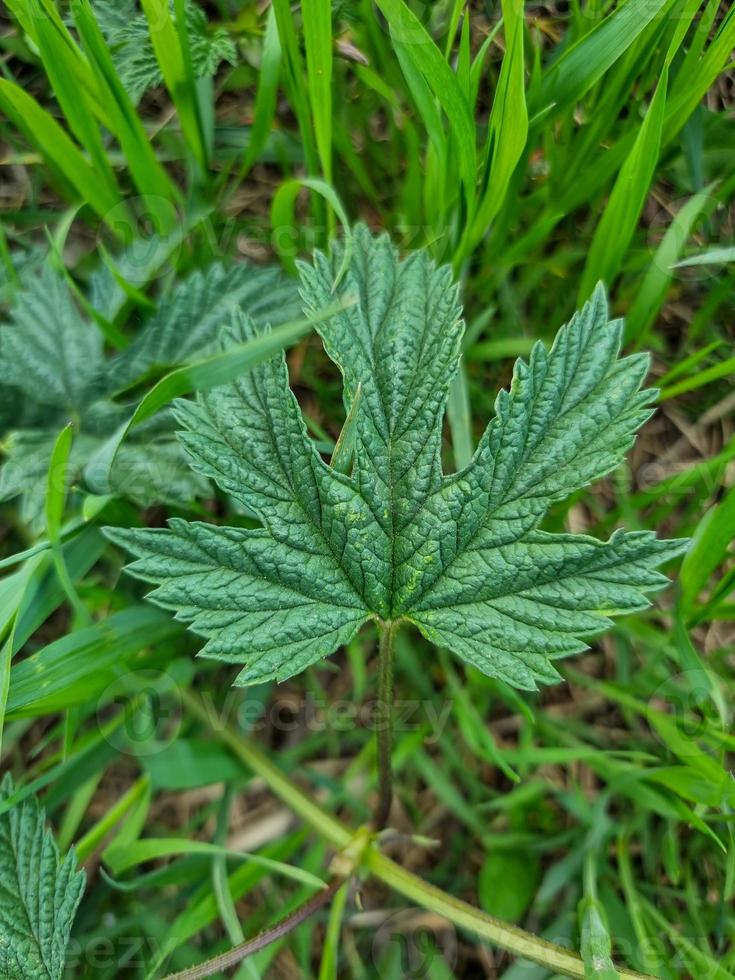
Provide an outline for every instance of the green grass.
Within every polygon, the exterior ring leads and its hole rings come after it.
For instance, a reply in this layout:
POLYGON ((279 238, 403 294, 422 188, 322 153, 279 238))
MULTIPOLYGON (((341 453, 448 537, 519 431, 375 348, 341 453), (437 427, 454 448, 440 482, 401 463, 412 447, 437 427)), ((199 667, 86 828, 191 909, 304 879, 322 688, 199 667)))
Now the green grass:
MULTIPOLYGON (((468 330, 444 444, 446 469, 467 462, 513 363, 537 339, 548 340, 602 277, 617 315, 626 315, 629 350, 650 349, 660 405, 624 468, 554 509, 547 526, 605 535, 618 526, 694 538, 670 591, 563 668, 565 683, 531 696, 484 677, 405 630, 396 639, 395 836, 368 862, 372 875, 295 930, 241 964, 234 977, 404 978, 409 950, 417 977, 534 979, 555 975, 502 952, 485 920, 447 922, 457 911, 421 896, 387 857, 449 894, 582 954, 588 977, 615 977, 610 961, 666 980, 735 978, 733 727, 733 378, 732 99, 735 10, 719 0, 628 0, 621 4, 575 0, 564 14, 511 0, 496 5, 357 0, 350 5, 277 0, 267 9, 221 0, 205 5, 210 39, 222 27, 237 45, 237 60, 204 74, 183 4, 146 0, 149 69, 163 79, 138 99, 131 97, 102 4, 11 1, 0 34, 0 130, 4 209, 0 242, 0 350, 13 303, 49 254, 63 265, 90 322, 110 352, 132 344, 146 318, 195 270, 252 258, 293 268, 294 260, 359 218, 389 231, 404 249, 427 246, 462 282, 468 330)), ((161 366, 116 396, 126 411, 91 473, 71 465, 92 419, 57 424, 47 455, 39 460, 42 521, 32 524, 13 496, 0 502, 0 715, 3 768, 14 772, 17 799, 39 793, 63 851, 74 843, 90 877, 71 940, 69 978, 161 977, 201 962, 268 928, 314 893, 311 875, 324 880, 343 825, 355 829, 369 821, 377 776, 368 708, 376 695, 376 637, 358 638, 334 659, 283 685, 231 691, 232 670, 196 658, 197 640, 168 616, 143 603, 144 588, 121 576, 122 555, 103 540, 99 524, 162 524, 167 516, 249 523, 224 494, 141 510, 105 482, 132 418, 143 426, 173 398, 246 369, 256 351, 238 349, 161 366), (255 860, 229 860, 226 850, 253 853, 255 860)), ((292 383, 321 451, 331 455, 344 423, 340 380, 305 323, 275 330, 267 344, 288 345, 292 383)), ((0 406, 0 450, 43 423, 6 387, 0 406)))

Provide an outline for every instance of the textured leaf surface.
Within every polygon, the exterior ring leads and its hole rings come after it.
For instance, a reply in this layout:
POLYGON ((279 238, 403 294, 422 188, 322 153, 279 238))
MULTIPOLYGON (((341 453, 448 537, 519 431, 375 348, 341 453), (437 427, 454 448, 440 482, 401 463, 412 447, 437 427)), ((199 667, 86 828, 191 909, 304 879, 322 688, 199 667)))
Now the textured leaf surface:
POLYGON ((102 369, 102 338, 99 330, 81 317, 62 276, 47 263, 28 288, 19 293, 13 307, 10 324, 0 329, 0 384, 14 386, 38 403, 62 407, 70 412, 77 411, 88 401, 92 388, 102 369))
MULTIPOLYGON (((121 81, 133 101, 137 103, 148 89, 164 82, 154 50, 146 16, 137 12, 135 3, 121 3, 117 0, 96 0, 94 10, 101 28, 113 50, 113 59, 121 81)), ((186 6, 186 16, 193 69, 197 78, 213 75, 222 61, 236 64, 236 48, 226 30, 220 28, 209 31, 206 13, 194 3, 188 2, 186 6)))
MULTIPOLYGON (((110 536, 138 556, 130 571, 157 586, 150 596, 207 637, 204 654, 245 665, 237 683, 290 676, 347 641, 367 618, 411 621, 434 643, 446 646, 484 672, 526 689, 558 678, 552 660, 586 649, 585 638, 608 627, 612 616, 645 608, 646 594, 667 584, 656 566, 683 551, 684 543, 659 541, 651 533, 617 531, 607 543, 583 535, 549 534, 539 528, 550 504, 618 466, 649 413, 655 392, 639 390, 649 365, 646 356, 619 357, 622 322, 609 320, 602 288, 559 334, 550 352, 538 343, 528 362, 517 362, 510 390, 498 394, 495 414, 467 468, 444 476, 441 464, 442 425, 449 385, 457 368, 463 327, 456 289, 447 269, 437 269, 423 252, 400 261, 387 237, 374 238, 360 226, 340 292, 359 301, 318 326, 327 351, 343 372, 346 411, 360 391, 360 402, 353 419, 354 463, 349 476, 328 467, 314 448, 289 385, 284 356, 276 357, 239 381, 177 405, 183 440, 197 471, 212 478, 258 517, 263 527, 253 531, 174 521, 168 530, 109 530, 110 536)), ((343 256, 338 247, 331 259, 318 254, 312 266, 302 266, 302 296, 307 313, 334 301, 333 284, 343 256)), ((223 343, 232 343, 258 330, 252 321, 241 317, 223 343)))
POLYGON ((222 328, 230 319, 232 311, 239 306, 248 312, 259 326, 280 324, 299 317, 298 295, 293 284, 272 267, 255 267, 239 264, 227 269, 216 263, 205 271, 198 271, 182 282, 170 296, 161 301, 157 310, 147 323, 146 328, 112 365, 115 383, 121 387, 141 377, 153 368, 164 369, 205 353, 215 346, 222 328))
MULTIPOLYGON (((69 485, 78 481, 86 464, 130 414, 130 407, 110 400, 115 392, 145 378, 151 371, 161 370, 207 352, 239 304, 250 310, 260 326, 279 323, 298 314, 297 288, 277 270, 240 264, 226 271, 216 263, 176 285, 162 300, 129 347, 113 359, 103 358, 101 331, 81 316, 63 276, 48 265, 16 295, 9 323, 0 326, 0 391, 3 403, 13 406, 1 426, 7 460, 0 469, 0 501, 20 495, 23 520, 38 528, 42 522, 49 458, 58 432, 72 418, 76 428, 67 474, 69 485)), ((141 505, 189 502, 207 491, 208 481, 192 470, 174 434, 171 412, 164 411, 137 429, 118 452, 111 478, 114 491, 141 505)))
MULTIPOLYGON (((84 890, 85 875, 77 867, 73 852, 69 852, 61 861, 53 836, 45 827, 45 814, 33 796, 0 815, 0 975, 6 980, 59 980, 64 974, 66 949, 74 916, 84 890)), ((7 799, 14 792, 11 777, 7 775, 0 786, 0 801, 7 799)))

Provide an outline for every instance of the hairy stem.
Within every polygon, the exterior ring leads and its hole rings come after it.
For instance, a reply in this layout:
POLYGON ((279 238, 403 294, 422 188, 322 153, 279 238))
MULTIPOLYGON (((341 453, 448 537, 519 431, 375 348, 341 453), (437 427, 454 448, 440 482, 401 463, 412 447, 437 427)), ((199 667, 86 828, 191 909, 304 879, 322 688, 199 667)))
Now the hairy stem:
POLYGON ((393 642, 397 624, 389 621, 380 625, 378 697, 376 716, 376 731, 378 774, 378 800, 374 815, 374 826, 379 830, 384 828, 388 822, 392 800, 392 766, 391 761, 392 749, 393 683, 393 642))
MULTIPOLYGON (((364 865, 377 878, 408 899, 443 916, 459 927, 474 933, 499 948, 547 967, 557 973, 581 980, 585 978, 584 964, 580 957, 570 951, 487 914, 431 885, 372 848, 367 850, 364 865)), ((338 820, 317 804, 259 750, 255 745, 240 734, 224 725, 213 710, 209 710, 198 697, 184 688, 181 693, 183 702, 192 713, 212 729, 213 733, 251 770, 265 780, 272 790, 296 813, 336 847, 343 850, 356 836, 338 820)), ((618 967, 620 980, 655 980, 649 976, 618 967)))
POLYGON ((253 938, 201 964, 167 976, 164 980, 198 980, 213 975, 238 964, 246 958, 256 953, 285 936, 330 901, 334 894, 344 883, 344 879, 336 876, 322 889, 291 913, 253 938))

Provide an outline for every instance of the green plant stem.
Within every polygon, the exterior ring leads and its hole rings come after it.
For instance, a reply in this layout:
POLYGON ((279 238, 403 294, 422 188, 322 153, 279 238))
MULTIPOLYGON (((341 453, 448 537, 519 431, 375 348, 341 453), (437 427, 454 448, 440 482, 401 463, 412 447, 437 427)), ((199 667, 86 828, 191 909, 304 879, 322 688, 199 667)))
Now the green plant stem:
POLYGON ((374 816, 374 826, 379 830, 384 828, 388 822, 392 800, 392 766, 391 761, 392 745, 393 687, 393 642, 397 624, 388 621, 380 625, 378 697, 376 716, 376 734, 378 773, 378 799, 374 816))
MULTIPOLYGON (((443 916, 457 926, 474 933, 492 944, 513 954, 540 964, 560 974, 584 980, 585 972, 583 961, 575 954, 481 911, 422 880, 373 848, 368 848, 364 860, 364 867, 400 894, 421 906, 443 916)), ((213 733, 251 770, 265 780, 271 789, 297 814, 337 848, 345 848, 355 836, 347 827, 317 804, 300 789, 257 748, 240 734, 221 723, 213 706, 209 708, 190 691, 183 689, 181 693, 182 700, 191 713, 212 729, 213 733)), ((655 980, 649 976, 618 967, 620 980, 655 980)))
POLYGON ((328 884, 289 915, 280 920, 273 926, 266 929, 255 937, 201 964, 167 976, 164 980, 198 980, 215 974, 236 965, 249 956, 253 955, 288 934, 331 900, 335 893, 345 882, 341 877, 335 877, 328 884))

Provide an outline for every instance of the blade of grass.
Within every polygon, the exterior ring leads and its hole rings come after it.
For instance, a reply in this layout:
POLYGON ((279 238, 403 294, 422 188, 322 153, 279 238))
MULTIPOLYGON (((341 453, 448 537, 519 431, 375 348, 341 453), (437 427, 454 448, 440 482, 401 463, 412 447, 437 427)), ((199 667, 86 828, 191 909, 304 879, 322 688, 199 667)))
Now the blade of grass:
POLYGON ((120 80, 107 47, 88 0, 77 0, 74 6, 75 22, 99 90, 102 94, 110 116, 110 128, 117 138, 127 162, 132 179, 140 193, 147 196, 147 205, 156 225, 156 231, 163 235, 171 233, 178 221, 173 206, 179 202, 180 194, 158 160, 149 138, 131 101, 120 80))
POLYGON ((316 887, 321 887, 325 884, 322 879, 297 866, 283 863, 258 854, 228 849, 203 841, 191 840, 184 838, 147 838, 108 848, 105 853, 105 861, 116 875, 140 864, 166 857, 195 854, 208 856, 221 855, 232 860, 246 861, 266 867, 274 873, 296 881, 316 887))
POLYGON ((467 212, 470 218, 474 211, 476 171, 476 141, 475 126, 468 102, 461 89, 456 76, 431 37, 411 9, 401 0, 377 0, 377 4, 387 20, 394 43, 399 44, 414 66, 423 76, 448 118, 453 135, 461 180, 465 190, 467 212))
POLYGON ((668 67, 664 69, 631 152, 621 168, 603 215, 597 226, 589 251, 578 294, 579 306, 587 299, 599 281, 611 286, 619 270, 632 238, 651 185, 659 155, 668 81, 668 67))
POLYGON ((323 176, 326 183, 331 183, 332 177, 332 29, 331 0, 303 0, 301 5, 306 59, 308 89, 316 141, 323 176))
POLYGON ((345 884, 337 890, 331 905, 327 927, 325 935, 319 971, 318 980, 337 980, 338 971, 340 935, 346 902, 349 890, 349 885, 345 884))
POLYGON ((466 369, 462 361, 457 373, 450 387, 447 408, 456 468, 461 470, 468 466, 473 456, 473 445, 471 423, 471 417, 466 369))
POLYGON ((237 185, 246 177, 250 169, 260 156, 273 127, 276 109, 278 87, 281 69, 282 55, 274 5, 268 9, 262 50, 254 112, 254 120, 250 130, 249 141, 242 167, 238 177, 237 185))
POLYGON ((699 594, 706 585, 710 577, 728 553, 731 543, 735 537, 735 487, 731 487, 722 501, 707 512, 698 524, 692 543, 682 563, 680 574, 680 580, 682 596, 682 608, 686 614, 691 610, 699 594))
POLYGON ((561 56, 542 77, 539 91, 530 108, 532 116, 549 111, 557 115, 582 98, 605 74, 609 69, 626 51, 654 18, 667 12, 677 0, 628 0, 567 50, 561 56))
POLYGON ((140 402, 128 421, 120 426, 88 463, 85 469, 85 479, 92 491, 98 494, 111 493, 110 479, 112 468, 120 445, 130 430, 153 415, 174 399, 195 391, 205 390, 227 383, 301 338, 317 323, 345 307, 339 302, 316 316, 287 323, 243 343, 230 347, 226 351, 197 360, 172 371, 159 380, 140 402))
POLYGON ((678 383, 665 388, 660 393, 658 401, 662 402, 707 385, 714 381, 735 374, 735 357, 732 357, 678 383))
POLYGON ((318 159, 312 131, 304 69, 300 49, 300 44, 294 23, 289 0, 273 0, 273 5, 283 57, 285 83, 290 102, 294 109, 298 122, 308 174, 315 177, 318 172, 318 159))
POLYGON ((699 193, 690 198, 676 214, 653 256, 642 282, 638 288, 632 305, 626 316, 626 340, 635 342, 638 347, 643 343, 663 306, 673 278, 671 270, 686 244, 698 218, 712 201, 711 193, 715 184, 711 184, 699 193))
MULTIPOLYGON (((197 165, 200 177, 206 172, 208 165, 208 153, 198 108, 195 81, 192 76, 190 58, 188 63, 181 39, 182 32, 186 32, 185 16, 177 16, 175 23, 167 0, 140 0, 147 19, 154 51, 167 88, 179 116, 183 135, 197 165)), ((184 7, 180 0, 176 0, 177 10, 184 7)))
POLYGON ((346 246, 344 259, 337 277, 336 286, 347 268, 350 256, 350 224, 345 210, 334 188, 320 179, 296 178, 283 182, 274 196, 271 207, 271 221, 275 242, 275 247, 285 268, 292 274, 296 273, 296 237, 298 226, 295 215, 295 206, 298 195, 302 189, 310 190, 324 199, 338 217, 344 228, 346 246))
MULTIPOLYGON (((481 240, 504 203, 513 172, 523 153, 528 135, 528 116, 524 83, 524 5, 514 0, 503 0, 503 22, 505 26, 505 53, 493 101, 486 142, 483 153, 482 169, 484 173, 477 211, 469 238, 465 240, 465 254, 481 240)), ((459 261, 465 256, 460 252, 459 261)))
POLYGON ((166 615, 148 606, 134 605, 110 615, 107 619, 58 638, 17 663, 12 669, 12 685, 7 706, 8 716, 38 718, 71 707, 94 702, 129 663, 147 647, 162 645, 181 634, 181 628, 166 615))
POLYGON ((73 187, 77 193, 108 225, 113 233, 119 237, 120 233, 117 223, 127 210, 120 195, 97 181, 98 173, 53 117, 15 83, 0 78, 0 108, 39 151, 51 169, 61 176, 64 184, 73 187))
POLYGON ((75 76, 75 63, 79 57, 54 27, 52 19, 41 15, 37 20, 37 41, 42 62, 54 92, 71 131, 87 153, 96 173, 97 179, 111 199, 120 197, 120 192, 103 143, 98 124, 87 101, 88 95, 81 87, 75 76))
POLYGON ((61 525, 66 502, 68 465, 73 439, 73 428, 71 422, 61 430, 56 440, 49 463, 47 477, 47 488, 45 509, 47 530, 53 559, 59 581, 71 606, 80 622, 86 625, 90 622, 89 613, 79 597, 68 570, 61 545, 61 525))
POLYGON ((688 267, 711 264, 722 264, 731 262, 735 262, 735 246, 711 249, 688 257, 675 263, 674 268, 688 267))
POLYGON ((598 898, 597 891, 597 854, 591 849, 585 854, 584 875, 584 896, 580 902, 578 908, 581 953, 584 961, 586 980, 620 980, 620 976, 612 961, 612 945, 610 933, 605 920, 604 908, 598 898))

